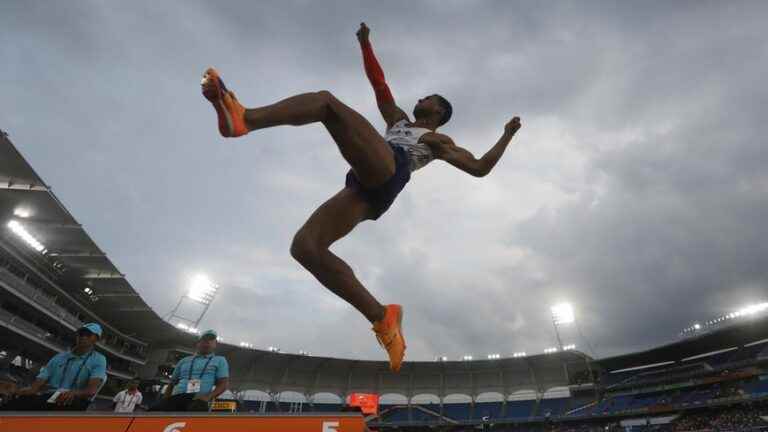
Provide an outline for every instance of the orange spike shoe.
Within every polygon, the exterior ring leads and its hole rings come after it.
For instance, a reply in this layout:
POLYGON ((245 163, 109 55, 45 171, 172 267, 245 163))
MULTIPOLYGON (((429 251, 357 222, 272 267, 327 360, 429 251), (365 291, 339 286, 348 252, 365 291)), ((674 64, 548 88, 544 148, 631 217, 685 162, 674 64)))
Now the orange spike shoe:
POLYGON ((239 102, 233 92, 228 90, 224 84, 217 71, 213 68, 208 68, 205 73, 201 82, 203 96, 212 103, 217 114, 219 130, 222 136, 227 137, 238 137, 247 134, 249 131, 244 120, 245 109, 239 102))
POLYGON ((403 314, 401 305, 392 304, 386 306, 385 316, 380 321, 376 321, 373 326, 373 330, 379 343, 388 353, 390 365, 390 369, 394 372, 399 372, 405 353, 406 346, 401 327, 403 314))

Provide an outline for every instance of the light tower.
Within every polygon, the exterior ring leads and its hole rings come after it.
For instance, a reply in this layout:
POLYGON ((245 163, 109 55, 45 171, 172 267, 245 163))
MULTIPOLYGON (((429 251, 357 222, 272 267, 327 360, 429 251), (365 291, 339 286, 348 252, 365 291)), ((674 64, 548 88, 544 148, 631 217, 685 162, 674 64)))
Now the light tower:
POLYGON ((554 328, 559 350, 563 352, 563 344, 560 336, 559 329, 559 325, 572 324, 575 320, 575 316, 571 304, 567 303, 561 303, 555 305, 550 308, 553 325, 554 328))
POLYGON ((175 324, 182 329, 196 333, 200 322, 210 306, 215 297, 219 287, 206 276, 201 274, 194 277, 191 282, 187 293, 181 297, 175 307, 167 316, 170 323, 175 317, 178 322, 175 324), (183 314, 179 311, 186 300, 197 306, 202 306, 202 309, 194 320, 189 315, 183 314))

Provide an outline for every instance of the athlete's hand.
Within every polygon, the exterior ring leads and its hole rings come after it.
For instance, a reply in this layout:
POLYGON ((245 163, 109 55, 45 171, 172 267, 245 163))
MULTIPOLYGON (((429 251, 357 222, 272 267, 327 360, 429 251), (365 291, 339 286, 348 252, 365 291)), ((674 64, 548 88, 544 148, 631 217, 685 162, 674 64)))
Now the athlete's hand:
POLYGON ((360 27, 356 34, 359 42, 362 43, 368 41, 370 30, 366 25, 364 22, 360 24, 360 27))
POLYGON ((521 123, 520 118, 516 116, 505 125, 505 129, 504 133, 509 136, 513 136, 520 128, 521 127, 521 123))

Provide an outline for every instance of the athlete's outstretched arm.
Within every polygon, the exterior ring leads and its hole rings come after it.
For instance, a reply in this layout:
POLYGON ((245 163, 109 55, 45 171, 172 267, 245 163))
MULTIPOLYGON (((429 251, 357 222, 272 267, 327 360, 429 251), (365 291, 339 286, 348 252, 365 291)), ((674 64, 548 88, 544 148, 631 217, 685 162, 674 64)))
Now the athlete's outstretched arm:
POLYGON ((474 176, 479 177, 487 176, 503 154, 514 135, 521 126, 519 117, 515 117, 505 125, 505 130, 502 136, 494 146, 479 159, 475 158, 469 151, 456 145, 451 138, 445 135, 434 133, 424 135, 421 140, 428 145, 429 145, 436 158, 444 160, 457 168, 474 176))
POLYGON ((363 56, 364 66, 366 74, 375 92, 378 107, 389 128, 397 122, 403 119, 408 119, 407 115, 396 104, 389 88, 385 80, 384 73, 375 56, 369 38, 370 29, 362 22, 357 33, 363 56))

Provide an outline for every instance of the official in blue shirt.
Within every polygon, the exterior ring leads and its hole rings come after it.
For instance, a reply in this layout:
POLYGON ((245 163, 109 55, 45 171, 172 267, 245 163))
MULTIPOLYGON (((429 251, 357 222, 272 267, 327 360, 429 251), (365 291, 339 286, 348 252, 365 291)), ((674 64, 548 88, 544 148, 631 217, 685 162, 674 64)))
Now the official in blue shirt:
POLYGON ((167 387, 163 399, 149 411, 208 411, 209 403, 229 388, 229 367, 226 358, 214 354, 217 344, 217 333, 213 330, 208 330, 202 333, 197 343, 196 354, 181 359, 174 368, 171 378, 171 382, 167 387))
POLYGON ((42 368, 31 386, 15 391, 16 398, 4 406, 2 410, 23 411, 60 410, 69 410, 74 411, 85 410, 102 385, 106 382, 106 359, 102 354, 95 351, 94 346, 103 333, 99 324, 89 323, 77 330, 76 344, 72 349, 58 354, 51 358, 46 365, 42 368))

